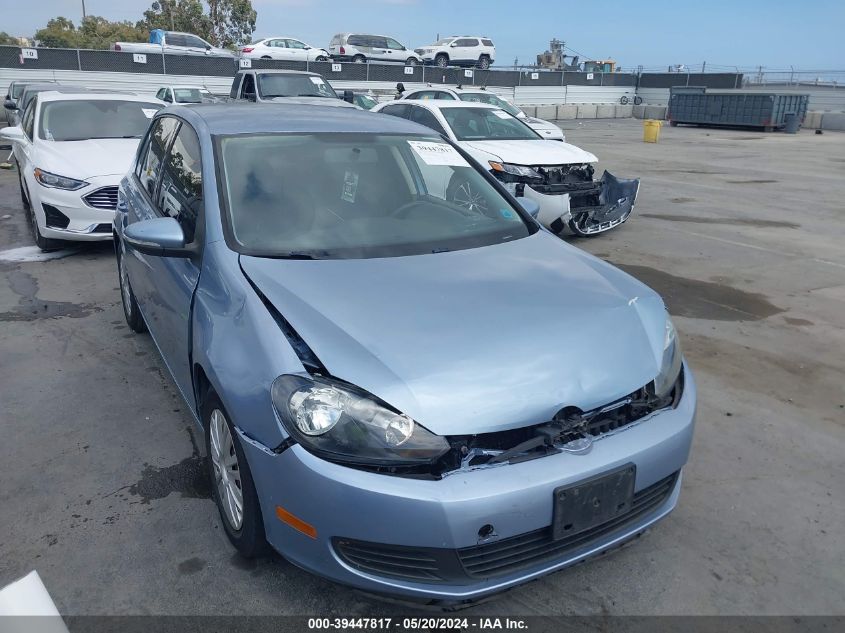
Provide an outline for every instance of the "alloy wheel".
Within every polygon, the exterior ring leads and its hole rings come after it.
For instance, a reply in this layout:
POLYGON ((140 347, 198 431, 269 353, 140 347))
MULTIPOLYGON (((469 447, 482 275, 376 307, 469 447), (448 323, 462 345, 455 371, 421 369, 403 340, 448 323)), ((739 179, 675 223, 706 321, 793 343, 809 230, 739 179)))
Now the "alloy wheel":
POLYGON ((132 318, 132 306, 131 289, 129 283, 128 276, 125 264, 125 255, 121 254, 119 258, 119 268, 121 292, 122 299, 124 308, 129 318, 132 318))
POLYGON ((230 525, 236 531, 240 530, 243 524, 243 499, 240 469, 232 435, 227 421, 223 412, 215 408, 210 415, 210 452, 219 502, 230 525))

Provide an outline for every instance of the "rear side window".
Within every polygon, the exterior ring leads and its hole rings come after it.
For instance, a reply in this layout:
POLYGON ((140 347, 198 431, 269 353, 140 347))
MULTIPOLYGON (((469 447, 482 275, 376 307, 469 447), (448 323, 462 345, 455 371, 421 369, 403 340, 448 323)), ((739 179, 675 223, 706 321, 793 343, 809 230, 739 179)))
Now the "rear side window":
POLYGON ((140 156, 139 168, 136 172, 143 188, 149 195, 151 199, 155 200, 155 194, 160 175, 161 164, 166 151, 178 127, 178 120, 172 117, 164 116, 155 121, 151 130, 147 146, 140 156))
POLYGON ((442 135, 446 135, 446 133, 442 126, 433 113, 424 107, 416 106, 411 106, 410 115, 410 120, 430 128, 442 135))
POLYGON ((462 47, 473 47, 478 45, 478 40, 473 38, 463 38, 456 41, 457 46, 462 47))
POLYGON ((365 37, 360 35, 350 35, 347 39, 347 44, 351 46, 367 46, 369 45, 366 41, 365 37))
POLYGON ((403 118, 407 118, 408 114, 408 111, 412 106, 405 104, 392 104, 387 106, 380 110, 381 113, 399 117, 403 118))
POLYGON ((159 190, 157 205, 159 211, 163 216, 175 217, 182 227, 187 243, 193 242, 195 234, 197 221, 203 203, 200 144, 197 135, 190 125, 183 122, 164 161, 161 171, 161 186, 159 190))
POLYGON ((481 41, 484 46, 493 47, 494 47, 494 43, 489 39, 482 39, 481 41))
POLYGON ((330 46, 338 45, 342 44, 343 39, 343 35, 341 34, 336 34, 331 40, 330 42, 330 46))
POLYGON ((378 36, 368 36, 367 39, 367 45, 378 48, 389 48, 388 42, 387 38, 378 36))

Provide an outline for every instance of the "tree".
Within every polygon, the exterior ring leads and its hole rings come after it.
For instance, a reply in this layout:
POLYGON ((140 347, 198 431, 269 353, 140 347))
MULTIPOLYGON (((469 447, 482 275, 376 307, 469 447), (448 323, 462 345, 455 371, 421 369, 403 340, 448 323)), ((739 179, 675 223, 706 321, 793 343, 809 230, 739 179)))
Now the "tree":
POLYGON ((35 39, 40 42, 41 46, 56 48, 72 48, 76 47, 77 39, 76 29, 72 21, 62 16, 49 20, 46 27, 35 32, 35 39))
POLYGON ((136 28, 142 29, 148 32, 154 29, 160 29, 186 32, 194 34, 207 40, 211 40, 213 33, 211 20, 209 16, 205 14, 203 5, 200 0, 155 0, 149 9, 144 12, 144 19, 136 23, 136 28))
POLYGON ((233 47, 247 43, 251 40, 251 36, 255 29, 257 13, 253 7, 251 0, 208 0, 214 40, 218 46, 233 47))
POLYGON ((18 38, 10 35, 4 31, 0 31, 0 45, 7 45, 18 46, 19 42, 18 38))

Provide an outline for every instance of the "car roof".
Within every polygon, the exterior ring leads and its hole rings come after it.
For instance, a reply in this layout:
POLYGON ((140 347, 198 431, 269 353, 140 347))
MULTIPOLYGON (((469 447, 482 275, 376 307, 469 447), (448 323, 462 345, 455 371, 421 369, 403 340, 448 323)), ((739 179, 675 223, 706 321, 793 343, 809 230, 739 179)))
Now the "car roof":
POLYGON ((258 74, 280 74, 297 75, 322 76, 317 73, 307 71, 303 71, 280 69, 267 69, 252 68, 248 69, 241 69, 237 72, 244 74, 251 72, 258 74))
POLYGON ((499 106, 484 103, 458 100, 400 100, 401 103, 415 104, 434 109, 472 108, 496 109, 501 110, 499 106))
POLYGON ((271 103, 225 103, 221 104, 194 104, 190 106, 174 105, 159 111, 158 116, 173 113, 191 122, 203 124, 211 135, 228 135, 232 134, 326 132, 352 133, 401 134, 433 136, 431 129, 401 118, 377 114, 355 108, 271 103))
POLYGON ((106 92, 98 92, 90 90, 78 91, 62 91, 54 90, 52 91, 45 91, 40 95, 39 100, 43 103, 47 102, 81 100, 79 99, 105 101, 112 100, 127 101, 149 103, 164 103, 153 97, 140 96, 132 93, 106 92))

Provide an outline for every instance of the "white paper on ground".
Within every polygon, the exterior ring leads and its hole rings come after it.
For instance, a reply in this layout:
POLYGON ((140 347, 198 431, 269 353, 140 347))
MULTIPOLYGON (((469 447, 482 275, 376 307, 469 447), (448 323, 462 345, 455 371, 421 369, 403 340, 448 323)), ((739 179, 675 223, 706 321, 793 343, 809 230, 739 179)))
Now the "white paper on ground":
POLYGON ((79 252, 79 250, 74 248, 64 249, 48 252, 44 252, 36 246, 26 246, 0 251, 0 261, 15 262, 33 262, 46 261, 63 258, 79 252))
POLYGON ((39 633, 67 633, 67 630, 48 592, 36 571, 32 571, 27 575, 0 590, 0 615, 3 619, 3 633, 20 633, 37 631, 39 633), (28 622, 25 618, 18 619, 10 616, 49 616, 28 622))

